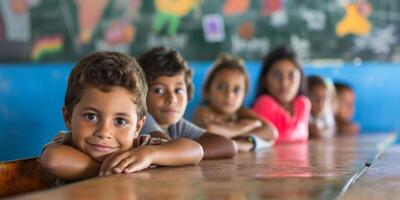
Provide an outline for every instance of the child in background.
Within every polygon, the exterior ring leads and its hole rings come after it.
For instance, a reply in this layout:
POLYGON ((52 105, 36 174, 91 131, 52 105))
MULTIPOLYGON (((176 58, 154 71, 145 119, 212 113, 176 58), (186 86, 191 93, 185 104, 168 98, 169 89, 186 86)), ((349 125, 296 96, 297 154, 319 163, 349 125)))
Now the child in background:
POLYGON ((64 120, 69 132, 59 132, 54 141, 46 145, 39 159, 41 168, 58 180, 58 184, 64 181, 73 181, 100 175, 106 175, 116 173, 131 173, 145 169, 152 165, 176 166, 181 165, 196 164, 202 159, 203 153, 201 146, 192 140, 180 139, 165 143, 161 138, 153 138, 149 135, 138 135, 145 121, 146 109, 145 103, 147 88, 143 72, 134 59, 122 54, 114 52, 97 52, 83 59, 73 68, 69 77, 63 110, 64 120))
POLYGON ((307 78, 308 88, 308 94, 311 101, 311 110, 309 124, 309 138, 331 138, 334 136, 336 129, 333 110, 333 99, 334 89, 332 84, 328 80, 324 80, 321 76, 310 76, 307 78))
POLYGON ((342 83, 335 83, 336 95, 336 102, 335 117, 338 135, 351 135, 358 134, 360 130, 360 128, 358 124, 352 122, 355 110, 355 95, 352 89, 349 85, 342 83))
POLYGON ((186 120, 183 117, 188 101, 192 98, 193 94, 192 72, 185 61, 178 52, 162 47, 158 47, 150 50, 139 57, 138 61, 145 74, 149 89, 147 96, 147 104, 149 113, 153 116, 156 121, 168 138, 176 139, 177 138, 189 138, 193 139, 201 144, 203 148, 205 158, 215 158, 230 157, 234 156, 237 150, 234 143, 229 139, 219 135, 209 133, 186 120))
POLYGON ((200 106, 195 110, 194 117, 194 123, 210 132, 222 135, 228 138, 233 138, 238 147, 239 151, 248 151, 259 148, 271 146, 277 137, 277 130, 273 129, 269 124, 264 122, 249 110, 243 107, 242 104, 248 89, 248 76, 242 59, 226 54, 221 54, 213 65, 205 81, 203 92, 203 99, 204 105, 200 106))
POLYGON ((253 106, 253 111, 263 118, 266 121, 271 122, 280 133, 276 143, 287 142, 306 141, 308 138, 308 122, 311 106, 309 99, 305 96, 303 91, 304 79, 303 71, 296 59, 296 57, 293 51, 284 46, 282 46, 273 50, 265 57, 258 85, 258 90, 257 97, 253 106))

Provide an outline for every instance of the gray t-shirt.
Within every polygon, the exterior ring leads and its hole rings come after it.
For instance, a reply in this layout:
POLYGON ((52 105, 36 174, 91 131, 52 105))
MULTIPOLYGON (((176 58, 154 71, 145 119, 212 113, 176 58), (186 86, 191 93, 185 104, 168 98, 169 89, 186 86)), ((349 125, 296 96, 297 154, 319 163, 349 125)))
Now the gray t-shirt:
MULTIPOLYGON (((182 119, 175 124, 171 125, 168 129, 168 133, 169 135, 172 139, 183 138, 197 139, 201 137, 205 131, 205 130, 195 125, 187 120, 182 118, 182 119)), ((148 134, 157 131, 164 132, 150 113, 146 113, 146 120, 144 125, 141 131, 140 130, 140 134, 148 134)))
POLYGON ((147 112, 146 116, 146 120, 140 132, 141 135, 146 134, 150 134, 150 133, 158 131, 159 132, 164 132, 155 120, 153 116, 149 113, 147 112))

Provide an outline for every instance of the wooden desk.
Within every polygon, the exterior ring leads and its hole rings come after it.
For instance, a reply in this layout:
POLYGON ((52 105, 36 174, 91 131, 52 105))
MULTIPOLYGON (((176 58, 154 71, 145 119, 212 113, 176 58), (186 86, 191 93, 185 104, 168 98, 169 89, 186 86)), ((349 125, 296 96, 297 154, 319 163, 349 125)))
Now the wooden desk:
POLYGON ((49 190, 20 196, 16 199, 94 199, 98 200, 107 199, 250 199, 262 199, 266 198, 279 199, 334 199, 342 197, 352 182, 365 171, 365 163, 374 163, 377 155, 381 155, 386 146, 394 141, 395 135, 368 135, 358 138, 340 138, 329 141, 311 141, 306 143, 276 146, 270 149, 253 153, 243 153, 236 156, 232 159, 210 160, 202 161, 198 166, 176 167, 160 167, 129 175, 116 175, 88 180, 49 190))

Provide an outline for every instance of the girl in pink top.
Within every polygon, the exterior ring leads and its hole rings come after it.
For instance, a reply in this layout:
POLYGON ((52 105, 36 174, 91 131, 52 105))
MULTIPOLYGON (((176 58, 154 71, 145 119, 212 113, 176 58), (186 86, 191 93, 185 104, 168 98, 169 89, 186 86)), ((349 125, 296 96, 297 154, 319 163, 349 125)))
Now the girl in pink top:
POLYGON ((311 106, 309 99, 303 95, 304 81, 305 81, 303 71, 301 67, 296 60, 294 52, 285 46, 281 46, 270 52, 265 58, 263 62, 263 67, 260 76, 257 97, 253 106, 252 110, 260 116, 266 121, 271 122, 280 133, 276 143, 289 142, 306 141, 308 138, 308 123, 311 106))

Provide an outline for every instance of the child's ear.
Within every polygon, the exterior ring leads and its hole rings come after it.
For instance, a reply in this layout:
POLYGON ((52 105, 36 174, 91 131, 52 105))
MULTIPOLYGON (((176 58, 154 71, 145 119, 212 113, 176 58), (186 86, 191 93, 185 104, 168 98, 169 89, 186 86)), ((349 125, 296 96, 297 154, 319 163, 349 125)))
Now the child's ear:
POLYGON ((68 129, 71 130, 71 117, 72 113, 69 113, 66 107, 64 106, 62 109, 64 121, 65 124, 68 129))
POLYGON ((144 125, 144 124, 146 120, 146 116, 143 117, 143 118, 137 121, 136 130, 136 137, 140 132, 140 131, 144 125))

